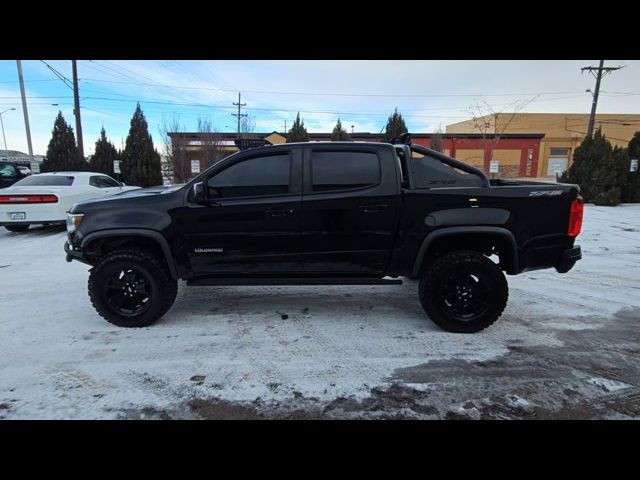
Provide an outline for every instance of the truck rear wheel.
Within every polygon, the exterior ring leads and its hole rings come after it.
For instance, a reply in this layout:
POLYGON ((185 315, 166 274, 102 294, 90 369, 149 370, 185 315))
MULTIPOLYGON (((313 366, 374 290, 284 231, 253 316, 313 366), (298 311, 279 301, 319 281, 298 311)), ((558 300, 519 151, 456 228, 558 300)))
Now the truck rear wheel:
POLYGON ((143 327, 153 324, 171 308, 177 295, 177 281, 172 278, 164 263, 151 253, 141 249, 123 249, 114 251, 103 257, 91 271, 88 283, 89 296, 96 311, 109 322, 122 327, 143 327))
POLYGON ((460 333, 473 333, 485 329, 498 319, 506 306, 508 295, 508 284, 503 273, 495 263, 479 252, 460 250, 444 254, 427 267, 420 281, 419 288, 419 298, 426 313, 435 323, 446 331, 460 333))

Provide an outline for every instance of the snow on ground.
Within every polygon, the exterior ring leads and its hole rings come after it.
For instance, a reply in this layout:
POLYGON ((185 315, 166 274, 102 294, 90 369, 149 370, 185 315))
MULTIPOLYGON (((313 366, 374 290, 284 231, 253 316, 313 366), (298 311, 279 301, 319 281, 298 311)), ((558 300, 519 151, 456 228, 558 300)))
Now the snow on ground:
MULTIPOLYGON (((298 408, 336 406, 353 412, 370 408, 371 401, 384 397, 382 411, 391 399, 380 391, 401 385, 392 400, 410 392, 411 402, 423 402, 405 416, 432 417, 457 416, 502 418, 535 411, 535 406, 557 408, 575 391, 580 400, 613 394, 627 395, 625 417, 637 414, 627 404, 640 399, 637 382, 629 379, 640 367, 637 346, 640 328, 635 321, 640 311, 640 206, 625 205, 613 208, 586 206, 584 230, 577 243, 583 247, 583 258, 569 274, 561 275, 552 270, 536 271, 509 278, 510 300, 503 317, 490 329, 472 336, 444 333, 426 318, 417 298, 417 283, 406 280, 403 286, 225 287, 211 288, 181 286, 175 305, 159 323, 146 329, 122 329, 109 324, 94 312, 87 295, 88 267, 78 262, 66 263, 63 248, 65 233, 61 228, 34 228, 20 235, 0 229, 0 418, 139 418, 161 412, 172 418, 196 418, 201 415, 187 404, 213 399, 238 405, 294 405, 298 408), (539 363, 546 362, 554 377, 544 377, 546 367, 539 363), (627 371, 614 365, 624 359, 627 371), (614 329, 626 321, 624 332, 614 329), (503 398, 497 411, 495 396, 503 398)), ((573 415, 591 415, 592 406, 573 415)))

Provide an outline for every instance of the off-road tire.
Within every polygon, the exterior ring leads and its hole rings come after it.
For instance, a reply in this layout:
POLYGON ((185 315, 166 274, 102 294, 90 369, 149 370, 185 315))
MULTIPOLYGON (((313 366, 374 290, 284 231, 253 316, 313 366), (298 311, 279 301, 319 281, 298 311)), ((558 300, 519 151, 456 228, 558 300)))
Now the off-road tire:
POLYGON ((28 230, 30 226, 29 224, 25 224, 21 225, 5 225, 5 228, 9 231, 19 233, 19 232, 23 232, 28 230))
POLYGON ((150 252, 144 249, 128 248, 113 251, 105 256, 91 269, 88 284, 88 290, 91 303, 99 314, 110 323, 123 327, 144 327, 153 324, 167 312, 174 303, 177 293, 177 281, 173 279, 165 263, 150 252), (147 310, 138 315, 131 317, 123 316, 109 306, 103 286, 109 274, 120 268, 134 268, 144 273, 148 280, 151 292, 150 305, 147 310))
POLYGON ((508 285, 504 274, 494 262, 479 252, 463 250, 447 252, 434 260, 424 271, 419 284, 419 298, 426 313, 432 321, 446 331, 458 333, 473 333, 483 330, 495 322, 503 312, 508 300, 508 285), (485 285, 486 298, 483 298, 486 311, 479 312, 477 317, 467 321, 459 319, 444 302, 442 293, 443 287, 452 275, 471 275, 475 277, 480 277, 485 285))

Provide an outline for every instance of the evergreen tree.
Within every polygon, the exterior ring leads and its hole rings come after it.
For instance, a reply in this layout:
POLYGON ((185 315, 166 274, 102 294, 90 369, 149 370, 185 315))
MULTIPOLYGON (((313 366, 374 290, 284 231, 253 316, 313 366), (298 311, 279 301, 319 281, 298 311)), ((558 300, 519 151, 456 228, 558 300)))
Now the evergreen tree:
POLYGON ((77 147, 74 134, 70 125, 66 122, 60 110, 55 121, 51 139, 48 146, 46 156, 40 168, 40 172, 67 171, 85 171, 88 163, 80 157, 77 147))
POLYGON ((302 142, 308 142, 309 140, 308 133, 305 127, 303 122, 300 117, 300 113, 298 112, 296 119, 293 125, 289 131, 287 135, 287 143, 302 142))
POLYGON ((145 187, 157 185, 162 185, 162 179, 160 155, 155 151, 152 138, 148 131, 148 125, 143 113, 138 103, 130 124, 130 130, 125 143, 125 147, 122 153, 122 159, 121 168, 123 181, 130 185, 145 187))
POLYGON ((572 165, 561 177, 562 182, 574 183, 580 186, 582 196, 586 202, 590 202, 600 205, 617 205, 620 201, 621 192, 620 183, 620 170, 619 166, 622 158, 625 153, 619 148, 614 149, 599 128, 592 138, 587 136, 575 151, 572 165))
POLYGON ((622 201, 630 203, 633 202, 640 202, 640 170, 635 172, 630 172, 630 159, 640 159, 640 131, 635 133, 628 145, 626 163, 623 168, 624 170, 623 197, 622 201))
POLYGON ((89 166, 91 171, 103 173, 111 176, 114 174, 113 169, 113 161, 118 159, 118 153, 114 145, 107 139, 104 127, 101 130, 101 136, 95 144, 95 151, 89 162, 89 166))
POLYGON ((351 136, 347 132, 342 126, 340 119, 338 117, 337 123, 332 132, 331 141, 351 141, 351 136))
POLYGON ((402 116, 398 111, 397 107, 396 107, 393 114, 389 116, 385 129, 384 136, 382 142, 390 143, 400 135, 408 132, 406 125, 402 116))

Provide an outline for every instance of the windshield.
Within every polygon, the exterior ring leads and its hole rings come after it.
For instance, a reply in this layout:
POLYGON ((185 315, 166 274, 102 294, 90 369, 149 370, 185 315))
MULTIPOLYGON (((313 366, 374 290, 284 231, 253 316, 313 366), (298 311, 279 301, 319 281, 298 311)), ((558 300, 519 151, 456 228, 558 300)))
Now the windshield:
POLYGON ((55 175, 32 175, 17 182, 12 186, 70 186, 73 184, 74 178, 73 176, 55 175))

